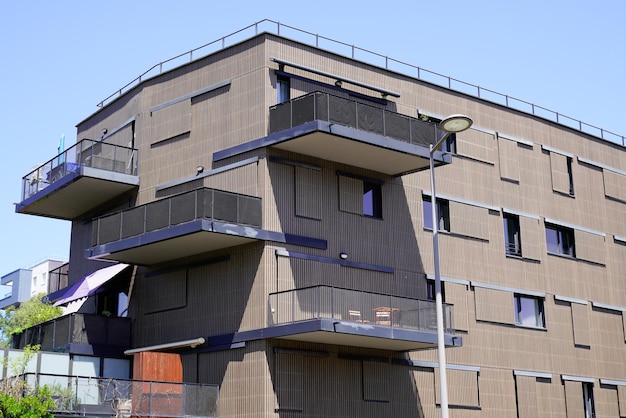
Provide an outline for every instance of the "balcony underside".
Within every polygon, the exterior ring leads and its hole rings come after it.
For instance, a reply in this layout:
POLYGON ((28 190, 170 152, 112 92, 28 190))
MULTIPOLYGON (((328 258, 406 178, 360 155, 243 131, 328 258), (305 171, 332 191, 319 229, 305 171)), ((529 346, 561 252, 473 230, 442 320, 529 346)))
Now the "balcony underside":
MULTIPOLYGON (((429 167, 429 149, 423 146, 408 143, 378 134, 324 121, 316 120, 269 135, 264 138, 218 152, 213 155, 215 161, 230 157, 254 149, 270 146, 284 150, 366 169, 394 176, 426 169, 429 167)), ((450 156, 437 151, 434 156, 436 165, 450 162, 450 156)))
MULTIPOLYGON (((437 348, 437 338, 436 329, 431 332, 413 329, 365 324, 323 318, 302 321, 293 323, 278 325, 259 330, 245 331, 234 334, 228 340, 219 337, 207 338, 208 345, 220 345, 236 343, 259 339, 274 338, 306 342, 356 347, 382 349, 393 351, 411 351, 437 348)), ((445 334, 445 346, 452 347, 462 345, 462 337, 445 334)))
POLYGON ((139 177, 137 176, 89 167, 82 167, 77 170, 69 173, 16 205, 16 212, 21 213, 67 220, 72 220, 110 200, 139 186, 139 177))

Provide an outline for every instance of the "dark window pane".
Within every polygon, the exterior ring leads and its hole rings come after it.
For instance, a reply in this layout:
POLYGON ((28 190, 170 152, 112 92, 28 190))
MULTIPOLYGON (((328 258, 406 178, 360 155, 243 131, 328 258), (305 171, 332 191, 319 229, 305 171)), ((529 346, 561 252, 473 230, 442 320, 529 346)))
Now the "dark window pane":
POLYGON ((378 218, 382 218, 382 198, 381 185, 365 181, 364 183, 363 206, 364 215, 378 218))

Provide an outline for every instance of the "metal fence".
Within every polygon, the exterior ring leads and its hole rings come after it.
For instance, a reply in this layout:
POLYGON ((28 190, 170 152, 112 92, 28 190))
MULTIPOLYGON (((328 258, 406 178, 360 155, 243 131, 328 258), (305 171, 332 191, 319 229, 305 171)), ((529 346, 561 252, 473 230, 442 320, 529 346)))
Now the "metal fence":
POLYGON ((76 172, 82 167, 88 167, 133 175, 137 175, 136 156, 137 149, 88 139, 83 139, 74 145, 24 176, 22 180, 22 201, 51 185, 69 173, 76 172))
MULTIPOLYGON (((328 286, 314 286, 273 293, 269 294, 269 301, 272 325, 282 324, 321 318, 332 319, 384 326, 397 327, 436 332, 437 327, 436 318, 436 306, 434 301, 417 299, 383 294, 328 286)), ((444 332, 454 335, 453 316, 453 305, 444 304, 444 332)))
POLYGON ((270 107, 269 128, 269 133, 274 133, 297 126, 315 120, 321 120, 389 137, 412 144, 426 147, 437 142, 442 135, 442 131, 436 123, 428 122, 381 108, 365 104, 349 99, 322 92, 314 92, 293 99, 287 102, 270 107))
POLYGON ((36 393, 44 384, 49 389, 56 405, 55 414, 84 416, 137 417, 169 417, 173 418, 184 417, 218 417, 218 408, 219 386, 215 385, 187 383, 178 383, 107 378, 34 373, 25 374, 2 381, 1 386, 14 386, 21 384, 26 394, 36 393))
POLYGON ((99 245, 188 222, 197 219, 211 219, 260 227, 262 222, 261 211, 261 198, 231 192, 208 188, 202 188, 183 193, 146 204, 93 219, 92 245, 99 245))
POLYGON ((264 32, 271 33, 357 60, 392 71, 410 76, 429 83, 443 87, 546 119, 614 143, 626 146, 626 137, 524 100, 520 99, 469 83, 401 61, 389 57, 378 53, 274 21, 265 19, 211 42, 156 64, 140 75, 97 104, 98 107, 103 107, 142 82, 170 70, 253 37, 264 32))

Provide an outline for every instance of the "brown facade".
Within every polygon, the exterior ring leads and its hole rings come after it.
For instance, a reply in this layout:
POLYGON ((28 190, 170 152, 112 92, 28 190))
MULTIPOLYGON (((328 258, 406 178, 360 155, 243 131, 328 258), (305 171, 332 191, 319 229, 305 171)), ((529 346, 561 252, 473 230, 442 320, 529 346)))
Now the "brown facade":
POLYGON ((473 129, 456 135, 456 152, 436 169, 437 195, 448 207, 439 243, 446 304, 453 305, 454 341, 447 350, 449 403, 452 417, 584 417, 592 399, 596 418, 622 416, 626 410, 626 298, 623 278, 626 255, 626 159, 623 147, 547 120, 269 34, 263 34, 141 83, 78 125, 78 138, 99 138, 106 128, 105 141, 137 150, 139 185, 73 220, 69 283, 94 269, 97 257, 138 265, 129 289, 129 316, 133 318, 132 349, 203 337, 208 343, 180 351, 184 381, 220 384, 219 416, 315 417, 439 416, 439 379, 431 316, 415 313, 419 301, 428 299, 434 272, 432 234, 424 208, 430 197, 427 147, 394 139, 382 121, 463 113, 473 117, 473 129), (355 125, 327 126, 315 107, 316 131, 299 136, 306 123, 274 133, 269 125, 276 104, 278 76, 289 79, 291 100, 318 91, 351 119, 352 111, 340 99, 355 103, 355 125), (260 226, 246 220, 256 218, 253 208, 227 197, 202 201, 179 196, 198 189, 223 191, 245 197, 244 202, 260 201, 260 226), (313 317, 358 329, 357 334, 303 330, 313 317), (406 338, 366 333, 407 325, 421 333, 406 338), (363 83, 336 87, 334 80, 320 71, 363 83), (287 308, 292 332, 276 333, 287 308), (231 219, 215 214, 220 211, 250 215, 231 219), (196 210, 211 206, 216 212, 201 217, 196 210), (100 242, 101 234, 119 230, 121 234, 100 242), (272 57, 305 67, 294 68, 272 61, 272 57), (375 87, 401 95, 382 97, 375 87), (390 306, 384 323, 376 313, 390 306), (407 173, 394 171, 394 166, 410 167, 407 173), (143 206, 139 218, 129 210, 143 206), (323 299, 330 288, 333 301, 323 299))

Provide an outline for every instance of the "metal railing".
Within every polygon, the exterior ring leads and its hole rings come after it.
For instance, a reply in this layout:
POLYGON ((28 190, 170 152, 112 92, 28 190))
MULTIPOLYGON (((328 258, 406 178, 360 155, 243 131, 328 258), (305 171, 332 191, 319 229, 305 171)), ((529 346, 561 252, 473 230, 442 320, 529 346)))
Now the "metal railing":
POLYGON ((626 146, 626 137, 524 100, 520 99, 438 73, 365 49, 271 20, 265 19, 206 44, 156 64, 140 75, 97 104, 98 107, 103 107, 142 82, 163 73, 255 36, 263 32, 272 33, 340 55, 361 61, 365 63, 416 78, 423 81, 459 92, 543 118, 610 142, 626 146))
MULTIPOLYGON (((273 293, 269 294, 269 301, 271 320, 271 325, 275 325, 317 319, 330 319, 382 326, 399 327, 424 331, 436 332, 437 327, 435 302, 432 301, 328 286, 321 285, 273 293)), ((449 304, 444 304, 444 332, 454 335, 453 316, 453 306, 449 304)))
POLYGON ((84 139, 35 169, 22 178, 22 200, 23 200, 44 189, 70 173, 78 171, 82 167, 89 167, 133 175, 137 175, 136 157, 137 149, 88 139, 84 139))
POLYGON ((22 381, 25 394, 36 394, 40 387, 47 386, 57 407, 51 413, 62 415, 129 417, 133 416, 152 417, 169 417, 173 418, 184 417, 218 417, 219 385, 150 381, 37 373, 26 373, 2 381, 1 385, 17 385, 22 381))
POLYGON ((261 198, 231 192, 208 188, 203 188, 161 199, 153 202, 96 218, 92 222, 93 227, 92 242, 93 246, 103 244, 161 229, 198 219, 210 219, 260 227, 261 223, 261 198))
POLYGON ((349 99, 322 92, 314 92, 293 99, 289 101, 270 107, 269 128, 269 134, 294 127, 315 120, 320 120, 353 128, 393 138, 408 143, 427 147, 431 144, 435 144, 442 135, 441 131, 436 123, 428 122, 382 108, 365 104, 349 99))
POLYGON ((105 345, 115 347, 122 347, 129 346, 131 342, 131 319, 123 317, 109 317, 101 315, 91 314, 73 313, 25 329, 21 333, 13 335, 13 348, 19 349, 29 345, 40 345, 42 350, 50 350, 70 344, 105 345))

